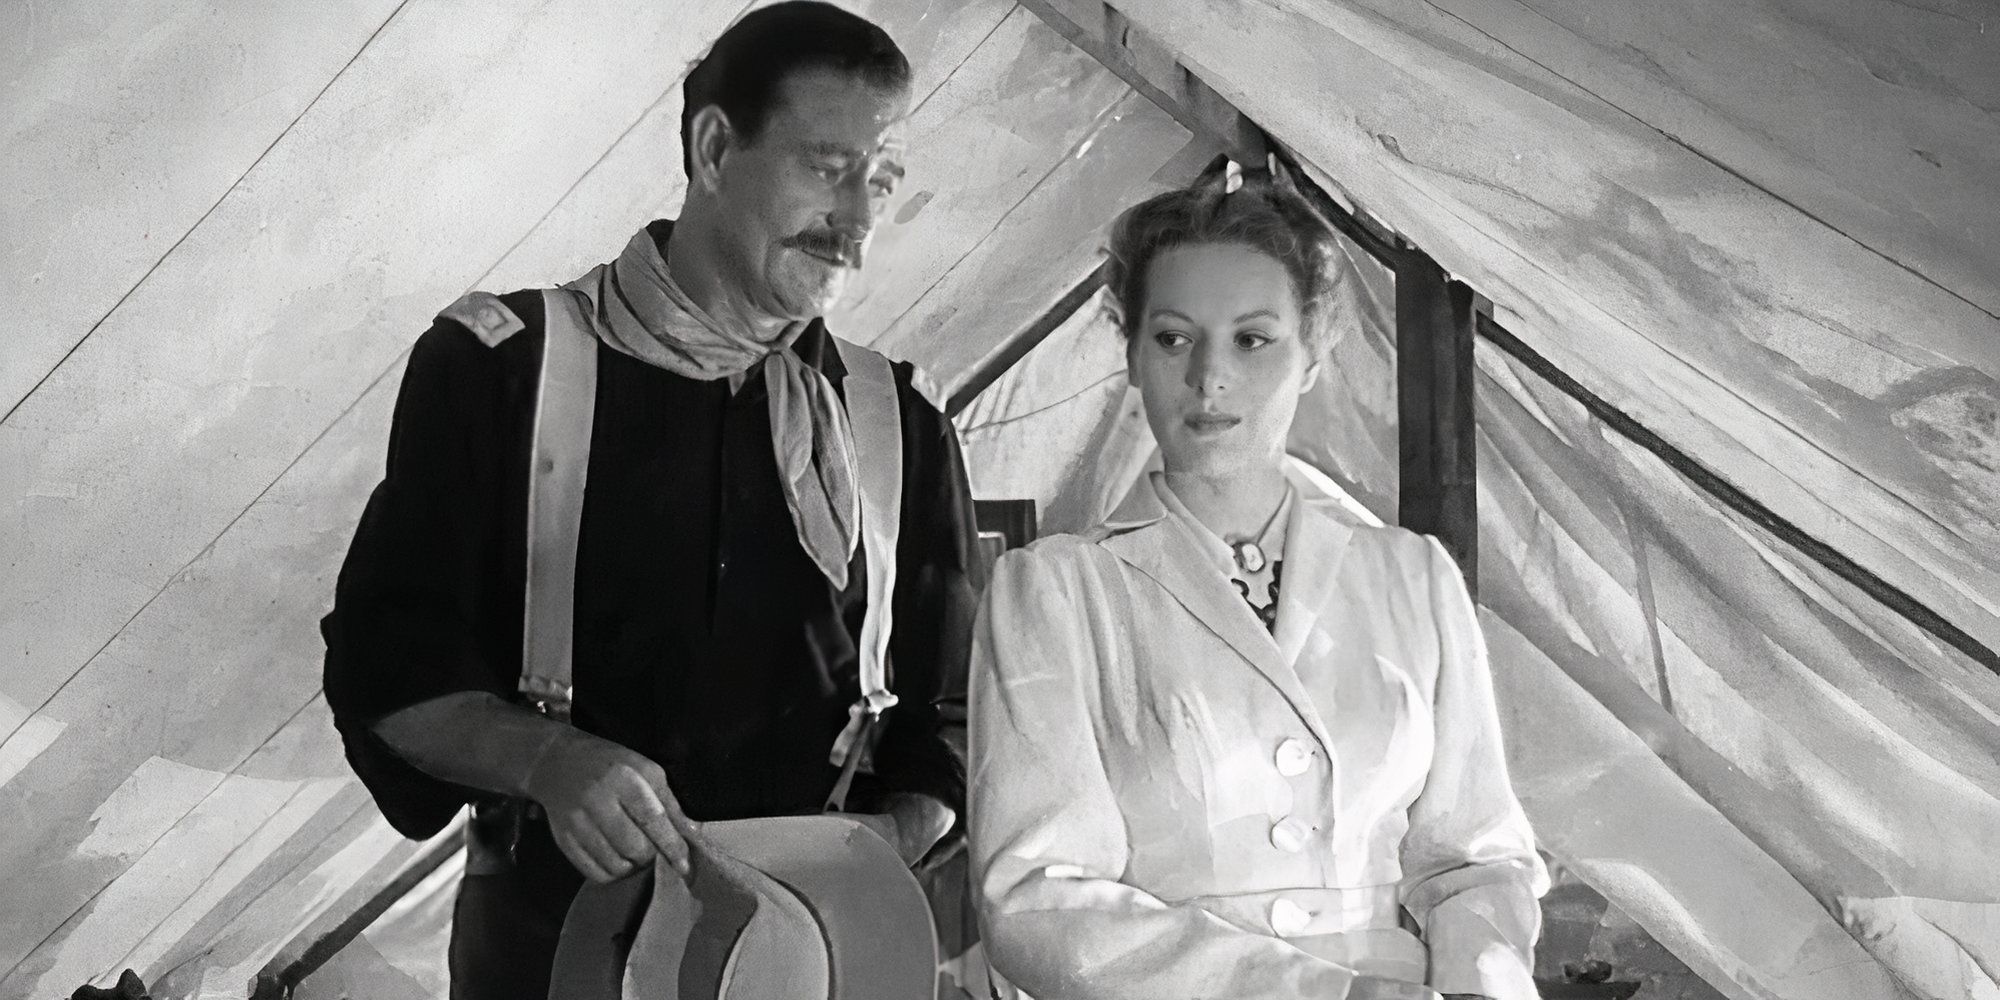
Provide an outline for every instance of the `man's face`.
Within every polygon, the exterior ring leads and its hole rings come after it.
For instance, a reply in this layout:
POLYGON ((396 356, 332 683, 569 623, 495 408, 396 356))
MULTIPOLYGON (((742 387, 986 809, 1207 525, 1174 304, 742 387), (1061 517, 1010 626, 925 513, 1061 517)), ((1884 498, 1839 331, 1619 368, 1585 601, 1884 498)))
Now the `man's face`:
POLYGON ((725 263, 735 273, 727 276, 756 308, 776 318, 805 321, 825 314, 838 300, 851 273, 859 270, 876 220, 903 175, 903 122, 908 113, 909 95, 905 88, 878 88, 851 74, 821 68, 794 72, 780 83, 777 103, 753 142, 734 141, 723 156, 716 195, 725 263))

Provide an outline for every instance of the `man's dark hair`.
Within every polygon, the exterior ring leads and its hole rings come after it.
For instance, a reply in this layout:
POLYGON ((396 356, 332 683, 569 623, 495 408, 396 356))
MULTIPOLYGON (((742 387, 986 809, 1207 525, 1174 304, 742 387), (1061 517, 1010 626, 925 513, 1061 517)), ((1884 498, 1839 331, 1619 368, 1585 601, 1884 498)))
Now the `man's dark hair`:
POLYGON ((854 74, 870 84, 885 88, 908 87, 911 77, 910 65, 901 50, 883 29, 856 14, 817 0, 793 0, 754 10, 727 29, 685 79, 681 124, 684 170, 692 179, 691 126, 695 114, 709 105, 720 107, 743 142, 755 141, 776 105, 781 82, 790 74, 819 67, 854 74))

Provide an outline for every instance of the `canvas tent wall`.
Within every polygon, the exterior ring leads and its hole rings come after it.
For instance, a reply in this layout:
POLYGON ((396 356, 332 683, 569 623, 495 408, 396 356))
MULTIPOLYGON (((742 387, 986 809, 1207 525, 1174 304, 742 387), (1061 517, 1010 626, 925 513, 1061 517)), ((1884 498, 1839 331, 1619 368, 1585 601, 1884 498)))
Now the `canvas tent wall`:
MULTIPOLYGON (((169 995, 236 992, 287 941, 353 903, 346 897, 413 853, 382 825, 347 771, 318 693, 318 619, 359 508, 376 477, 404 350, 433 313, 468 287, 514 288, 572 276, 678 202, 678 81, 689 61, 746 5, 739 3, 318 4, 312 17, 258 5, 6 7, 7 230, 20 240, 6 267, 5 297, 26 320, 6 350, 0 453, 12 515, 6 546, 0 814, 10 818, 0 860, 14 887, 0 900, 0 996, 61 993, 114 967, 133 966, 169 995)), ((911 163, 935 183, 908 187, 864 294, 836 323, 902 353, 910 342, 936 345, 931 372, 950 372, 968 347, 1000 340, 1089 268, 1093 233, 1188 142, 1181 128, 1013 3, 864 5, 911 54, 925 100, 911 127, 932 158, 911 163)))
MULTIPOLYGON (((52 996, 130 965, 168 996, 231 996, 288 941, 333 920, 420 850, 389 833, 345 768, 318 692, 316 619, 380 458, 403 352, 437 309, 467 288, 512 289, 573 276, 678 202, 678 81, 687 64, 744 6, 736 2, 350 0, 279 7, 223 1, 172 5, 12 5, 0 10, 6 76, 0 220, 12 238, 0 288, 18 321, 0 362, 0 470, 13 513, 1 537, 0 837, 0 995, 52 996)), ((2000 320, 2000 37, 1990 5, 1681 0, 1639 8, 1540 0, 1284 0, 1258 5, 1132 0, 1118 16, 1293 152, 1335 197, 1416 243, 1490 299, 1503 325, 1582 384, 1818 540, 1908 593, 1989 651, 2000 644, 2000 320)), ((1482 596, 1518 783, 1544 843, 1730 997, 1990 997, 2000 962, 2000 889, 1988 856, 2000 842, 2000 687, 1990 669, 1891 612, 1606 426, 1513 357, 1483 342, 1477 352, 1482 596), (1889 934, 1864 943, 1835 917, 1845 896, 1889 934)), ((1049 26, 1049 12, 1103 27, 1101 4, 869 0, 919 68, 910 173, 838 329, 917 362, 947 399, 1090 275, 1103 228, 1116 209, 1191 174, 1215 147, 1049 26)), ((1045 531, 1087 525, 1146 462, 1149 445, 1111 333, 1088 300, 959 416, 978 492, 1042 500, 1045 531)), ((1391 284, 1356 248, 1346 338, 1295 432, 1295 450, 1389 520, 1397 497, 1391 284)))

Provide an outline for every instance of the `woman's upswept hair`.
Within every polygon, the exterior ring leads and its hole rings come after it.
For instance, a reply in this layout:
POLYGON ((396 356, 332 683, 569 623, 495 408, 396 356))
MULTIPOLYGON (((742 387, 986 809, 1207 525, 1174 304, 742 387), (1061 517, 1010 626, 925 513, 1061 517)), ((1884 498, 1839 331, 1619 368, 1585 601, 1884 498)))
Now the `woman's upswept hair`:
POLYGON ((1332 228, 1301 194, 1282 164, 1276 171, 1264 166, 1242 169, 1240 187, 1230 192, 1229 159, 1219 155, 1189 187, 1157 195, 1126 210, 1114 221, 1107 249, 1107 306, 1122 335, 1129 338, 1141 322, 1147 291, 1145 284, 1150 265, 1160 253, 1177 247, 1203 245, 1238 245, 1266 255, 1282 264, 1290 277, 1300 309, 1302 333, 1315 358, 1328 354, 1336 338, 1330 301, 1339 282, 1339 265, 1343 259, 1332 228))

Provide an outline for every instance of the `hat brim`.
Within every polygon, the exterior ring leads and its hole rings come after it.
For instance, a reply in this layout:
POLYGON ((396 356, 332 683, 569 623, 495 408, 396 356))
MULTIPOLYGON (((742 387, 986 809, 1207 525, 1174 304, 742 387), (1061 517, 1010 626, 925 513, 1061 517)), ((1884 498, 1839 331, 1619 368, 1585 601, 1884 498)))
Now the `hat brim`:
POLYGON ((649 867, 608 883, 585 883, 568 909, 560 934, 551 970, 550 1000, 622 1000, 625 966, 654 892, 654 871, 649 867))
MULTIPOLYGON (((704 846, 756 871, 748 876, 733 874, 734 865, 719 865, 716 872, 732 882, 764 875, 790 891, 816 921, 828 953, 832 1000, 933 1000, 937 981, 937 935, 926 895, 893 847, 863 824, 838 816, 795 816, 716 822, 703 825, 704 846)), ((665 935, 651 954, 678 953, 677 943, 690 935, 702 909, 685 890, 655 901, 655 872, 647 869, 606 884, 585 884, 569 911, 557 949, 551 995, 567 1000, 622 1000, 626 964, 640 935, 665 935)), ((662 873, 660 892, 684 888, 674 875, 662 873)), ((749 895, 754 888, 744 884, 736 888, 749 895)))
POLYGON ((836 816, 800 816, 715 823, 704 828, 719 849, 784 884, 813 912, 828 943, 832 969, 832 997, 836 1000, 929 1000, 935 996, 937 977, 937 936, 927 896, 896 850, 869 828, 853 820, 836 816))

